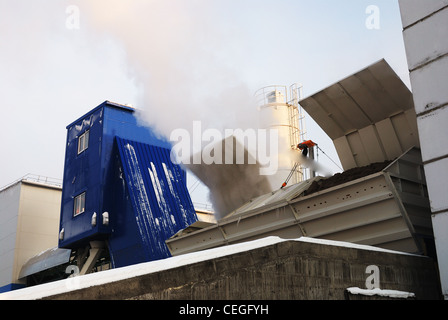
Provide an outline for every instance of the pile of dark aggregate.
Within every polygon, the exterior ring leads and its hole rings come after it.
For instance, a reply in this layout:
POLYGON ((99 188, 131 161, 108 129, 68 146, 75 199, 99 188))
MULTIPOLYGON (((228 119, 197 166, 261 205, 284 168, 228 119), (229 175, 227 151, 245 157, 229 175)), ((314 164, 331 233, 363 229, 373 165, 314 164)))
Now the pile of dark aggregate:
POLYGON ((378 172, 382 170, 393 161, 385 161, 383 162, 377 162, 366 166, 349 169, 341 173, 337 173, 329 178, 324 178, 313 182, 309 188, 305 191, 304 195, 308 195, 331 187, 335 186, 364 177, 371 174, 378 172))

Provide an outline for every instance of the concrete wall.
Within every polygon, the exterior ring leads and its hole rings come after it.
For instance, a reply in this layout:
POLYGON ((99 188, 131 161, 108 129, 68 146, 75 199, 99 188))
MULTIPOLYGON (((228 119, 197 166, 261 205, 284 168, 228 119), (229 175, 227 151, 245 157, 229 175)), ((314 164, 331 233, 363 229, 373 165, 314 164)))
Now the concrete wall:
POLYGON ((448 66, 448 0, 399 0, 403 28, 403 35, 405 44, 417 119, 420 141, 433 217, 434 233, 441 277, 442 289, 446 299, 448 299, 448 256, 447 252, 448 240, 446 233, 448 226, 448 201, 445 184, 448 179, 448 119, 448 88, 447 84, 448 66))
POLYGON ((350 287, 366 288, 366 280, 371 274, 366 272, 367 266, 376 265, 379 269, 379 278, 377 282, 381 289, 399 290, 414 293, 416 299, 440 299, 440 294, 435 266, 431 258, 405 254, 400 254, 300 241, 284 241, 275 244, 212 259, 134 277, 48 297, 44 299, 160 299, 202 299, 304 299, 308 300, 319 299, 341 300, 347 298, 346 289, 350 287))
POLYGON ((21 268, 30 258, 44 250, 57 246, 58 242, 59 215, 60 211, 61 195, 61 188, 23 180, 0 192, 0 288, 14 284, 24 284, 24 280, 18 279, 21 268))

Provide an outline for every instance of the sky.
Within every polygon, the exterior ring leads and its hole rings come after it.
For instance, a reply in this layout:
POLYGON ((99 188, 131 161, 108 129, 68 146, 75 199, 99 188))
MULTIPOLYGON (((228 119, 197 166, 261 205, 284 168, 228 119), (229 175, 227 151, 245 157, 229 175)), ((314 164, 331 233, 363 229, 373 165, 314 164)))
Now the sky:
MULTIPOLYGON (((289 86, 295 83, 302 84, 305 98, 383 58, 387 61, 404 82, 410 87, 398 0, 97 0, 0 0, 0 93, 1 97, 0 136, 0 188, 29 173, 59 179, 63 176, 67 125, 106 100, 131 105, 142 111, 142 122, 166 137, 176 128, 190 128, 194 121, 202 121, 204 128, 250 128, 257 115, 252 99, 258 89, 272 84, 289 86)), ((333 161, 339 162, 333 142, 308 115, 306 119, 307 137, 317 143, 333 161)), ((188 184, 193 202, 207 203, 207 189, 189 174, 188 184)), ((333 172, 340 172, 339 168, 322 153, 318 159, 333 172)))

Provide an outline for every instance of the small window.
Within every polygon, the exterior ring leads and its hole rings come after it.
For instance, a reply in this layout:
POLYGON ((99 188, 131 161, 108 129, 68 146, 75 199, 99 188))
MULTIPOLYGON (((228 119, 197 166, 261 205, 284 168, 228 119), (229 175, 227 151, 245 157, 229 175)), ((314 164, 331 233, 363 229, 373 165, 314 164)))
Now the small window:
POLYGON ((78 154, 82 153, 82 152, 88 148, 89 140, 89 131, 87 131, 78 137, 78 154))
POLYGON ((76 216, 84 212, 85 210, 85 197, 86 193, 85 192, 75 197, 74 202, 74 216, 76 216))

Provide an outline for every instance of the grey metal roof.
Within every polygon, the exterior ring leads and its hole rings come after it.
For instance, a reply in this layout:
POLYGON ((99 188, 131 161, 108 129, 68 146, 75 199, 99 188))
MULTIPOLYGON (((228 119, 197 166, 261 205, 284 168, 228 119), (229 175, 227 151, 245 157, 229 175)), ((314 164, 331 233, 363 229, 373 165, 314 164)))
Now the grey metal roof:
POLYGON ((302 236, 371 245, 389 249, 412 253, 423 253, 425 248, 423 239, 432 237, 429 199, 425 190, 425 182, 420 150, 416 148, 412 148, 398 158, 381 171, 345 182, 304 196, 299 195, 307 188, 306 181, 272 193, 257 197, 221 220, 216 224, 171 238, 166 241, 171 253, 175 255, 271 236, 276 236, 287 239, 297 238, 302 236))
POLYGON ((243 205, 229 214, 224 218, 233 217, 242 214, 257 210, 261 208, 265 209, 267 207, 282 204, 296 198, 302 194, 316 179, 321 179, 321 177, 316 177, 309 180, 303 181, 293 185, 280 189, 274 191, 257 197, 247 202, 243 205))
POLYGON ((55 247, 47 250, 29 259, 22 267, 20 272, 19 279, 37 273, 63 264, 69 262, 71 253, 71 249, 66 249, 55 247))
POLYGON ((344 170, 396 158, 412 147, 419 146, 418 134, 412 93, 392 69, 387 62, 383 59, 352 75, 298 102, 328 135, 333 140, 344 170))

